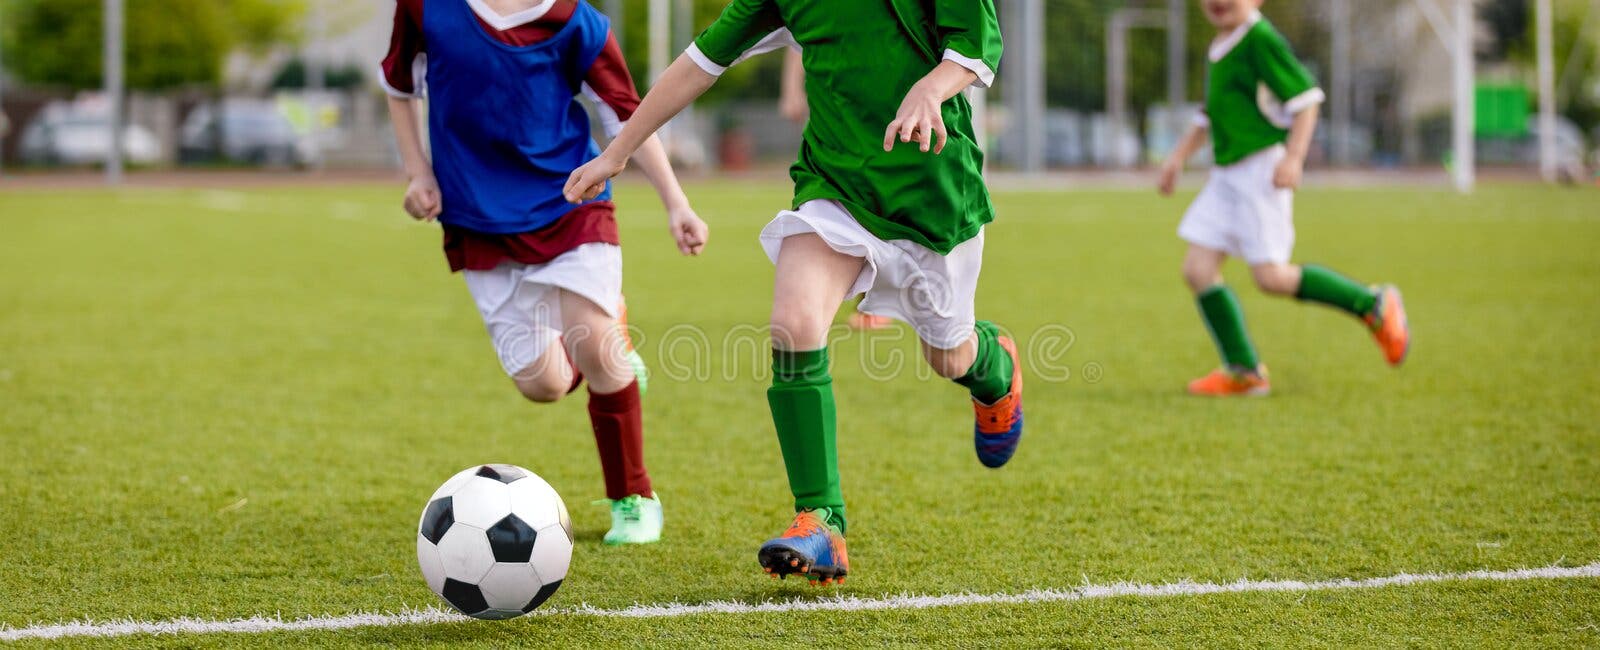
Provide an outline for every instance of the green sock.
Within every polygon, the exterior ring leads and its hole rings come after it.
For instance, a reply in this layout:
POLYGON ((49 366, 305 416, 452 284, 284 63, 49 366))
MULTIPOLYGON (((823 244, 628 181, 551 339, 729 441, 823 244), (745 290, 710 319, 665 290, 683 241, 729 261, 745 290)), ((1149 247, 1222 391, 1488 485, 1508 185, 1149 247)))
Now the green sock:
POLYGON ((1246 330, 1242 308, 1235 294, 1225 285, 1217 285, 1199 294, 1198 299, 1200 310, 1225 364, 1235 369, 1255 370, 1259 365, 1258 356, 1246 330))
POLYGON ((1317 302, 1341 309, 1358 317, 1364 317, 1372 312, 1376 304, 1376 295, 1367 287, 1330 269, 1314 265, 1303 265, 1302 270, 1302 283, 1295 297, 1301 300, 1317 302))
POLYGON ((978 321, 975 326, 977 337, 977 349, 976 360, 967 374, 953 381, 969 390, 971 395, 982 403, 992 405, 1010 393, 1013 376, 1013 359, 998 343, 999 329, 993 322, 978 321))
POLYGON ((795 503, 796 510, 827 508, 828 522, 844 533, 846 526, 845 510, 840 484, 836 447, 836 413, 827 350, 792 352, 773 349, 774 382, 767 395, 795 503))

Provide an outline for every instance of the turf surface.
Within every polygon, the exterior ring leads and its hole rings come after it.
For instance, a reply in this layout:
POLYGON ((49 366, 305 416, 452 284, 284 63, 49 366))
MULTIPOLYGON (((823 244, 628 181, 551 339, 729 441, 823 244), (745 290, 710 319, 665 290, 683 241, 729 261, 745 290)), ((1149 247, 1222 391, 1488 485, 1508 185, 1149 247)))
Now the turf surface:
MULTIPOLYGON (((522 402, 501 373, 460 279, 446 273, 434 227, 411 224, 397 210, 399 187, 0 193, 0 531, 0 626, 83 619, 334 615, 436 604, 414 567, 414 522, 429 492, 457 469, 481 462, 512 462, 536 470, 565 495, 579 535, 571 575, 551 605, 767 600, 818 593, 759 575, 755 546, 787 524, 787 490, 763 398, 771 270, 754 237, 787 194, 777 183, 694 184, 689 192, 714 231, 705 258, 679 259, 655 201, 634 181, 621 191, 630 314, 656 372, 646 404, 648 458, 668 511, 665 543, 626 551, 599 546, 607 521, 595 455, 581 401, 542 408, 522 402)), ((1352 318, 1241 290, 1258 346, 1275 373, 1273 398, 1220 404, 1183 397, 1182 383, 1216 363, 1204 330, 1178 276, 1182 244, 1171 234, 1184 203, 1133 193, 1008 193, 997 196, 1002 221, 990 231, 979 313, 1013 330, 1030 356, 1028 432, 1017 460, 1000 472, 982 469, 970 448, 970 412, 962 392, 920 369, 908 331, 845 336, 835 345, 843 475, 852 517, 850 594, 1006 592, 1094 583, 1306 579, 1586 564, 1600 557, 1600 260, 1595 192, 1502 185, 1469 197, 1419 190, 1313 190, 1299 199, 1300 258, 1405 289, 1417 342, 1408 368, 1394 372, 1352 318)), ((1600 645, 1600 584, 1571 580, 1494 585, 1456 584, 1301 595, 1254 594, 897 612, 716 616, 638 622, 551 615, 503 624, 458 624, 345 632, 120 640, 147 643, 462 644, 902 643, 1052 645, 1600 645)))

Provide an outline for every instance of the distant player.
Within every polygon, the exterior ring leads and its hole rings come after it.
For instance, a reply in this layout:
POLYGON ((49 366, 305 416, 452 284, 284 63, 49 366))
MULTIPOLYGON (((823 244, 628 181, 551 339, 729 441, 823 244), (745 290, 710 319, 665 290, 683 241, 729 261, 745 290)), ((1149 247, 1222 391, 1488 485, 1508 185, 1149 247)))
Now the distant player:
MULTIPOLYGON (((805 89, 805 76, 802 57, 798 49, 786 49, 783 64, 779 104, 780 113, 787 119, 803 126, 809 118, 809 109, 805 89)), ((857 309, 852 309, 847 321, 850 328, 862 331, 882 330, 892 326, 893 320, 888 317, 867 313, 857 309)))
POLYGON ((1236 295, 1223 283, 1220 268, 1230 255, 1242 258, 1250 265, 1257 286, 1267 293, 1327 304, 1362 319, 1376 338, 1390 365, 1401 365, 1411 342, 1401 293, 1394 286, 1367 287, 1323 266, 1290 264, 1295 237, 1292 216, 1293 191, 1298 188, 1324 96, 1313 77, 1295 57, 1287 42, 1260 13, 1261 0, 1200 0, 1206 16, 1220 32, 1210 48, 1205 108, 1160 171, 1159 190, 1170 196, 1186 160, 1211 136, 1217 163, 1210 180, 1183 218, 1178 235, 1190 243, 1183 271, 1221 355, 1224 367, 1189 384, 1189 393, 1205 396, 1267 395, 1270 391, 1268 374, 1247 334, 1244 317, 1236 295))
MULTIPOLYGON (((612 511, 612 529, 603 537, 606 544, 649 543, 659 540, 663 516, 644 463, 640 396, 645 376, 642 362, 627 339, 622 291, 622 256, 609 185, 578 206, 566 202, 561 191, 569 173, 598 155, 587 114, 575 98, 584 94, 596 102, 607 131, 614 135, 640 102, 606 17, 584 2, 573 0, 399 0, 390 49, 381 67, 399 147, 410 180, 403 206, 415 218, 443 224, 445 254, 452 272, 462 272, 505 370, 526 399, 542 403, 556 402, 588 379, 590 415, 612 511), (426 96, 433 159, 430 166, 420 143, 415 102, 426 96)), ((706 241, 706 225, 693 213, 658 140, 651 138, 639 144, 635 159, 663 200, 678 247, 686 255, 697 255, 706 241)))
POLYGON ((772 315, 774 384, 767 393, 797 512, 789 531, 761 546, 758 558, 773 576, 801 574, 823 585, 848 573, 845 506, 840 487, 835 445, 836 413, 825 336, 843 300, 865 293, 861 310, 909 322, 922 340, 924 355, 936 372, 969 389, 976 414, 974 441, 980 462, 998 468, 1012 457, 1022 434, 1021 369, 1015 346, 994 324, 974 319, 974 301, 986 226, 994 214, 981 174, 982 152, 973 137, 970 106, 960 92, 970 84, 991 84, 1001 53, 1001 40, 992 0, 885 0, 869 2, 818 2, 814 0, 735 0, 658 81, 627 126, 602 155, 573 174, 567 188, 569 201, 592 198, 623 168, 628 155, 654 131, 709 88, 729 65, 788 44, 801 48, 810 116, 798 160, 790 170, 796 188, 791 210, 782 211, 763 231, 761 242, 777 269, 772 315))

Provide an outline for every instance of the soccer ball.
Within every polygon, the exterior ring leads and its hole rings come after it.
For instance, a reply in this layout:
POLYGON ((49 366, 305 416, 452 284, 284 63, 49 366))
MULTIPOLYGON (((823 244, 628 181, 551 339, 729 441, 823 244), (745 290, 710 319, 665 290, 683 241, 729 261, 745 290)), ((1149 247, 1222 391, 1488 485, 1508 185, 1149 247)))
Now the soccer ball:
POLYGON ((493 464, 469 468, 451 477, 431 496, 418 524, 417 553, 420 569, 429 587, 458 611, 479 619, 507 619, 520 616, 540 606, 557 591, 568 571, 573 545, 572 528, 565 505, 554 489, 538 475, 515 465, 493 464))

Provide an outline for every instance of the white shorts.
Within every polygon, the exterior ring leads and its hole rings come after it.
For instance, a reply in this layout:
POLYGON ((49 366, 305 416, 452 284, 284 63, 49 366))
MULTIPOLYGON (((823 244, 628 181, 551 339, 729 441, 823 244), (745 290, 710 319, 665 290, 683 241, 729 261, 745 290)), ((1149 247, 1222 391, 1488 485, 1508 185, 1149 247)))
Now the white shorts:
POLYGON ((1280 145, 1259 152, 1233 165, 1214 169, 1207 184, 1188 210, 1178 229, 1179 236, 1190 243, 1239 257, 1251 265, 1290 262, 1295 240, 1293 220, 1293 191, 1273 186, 1274 169, 1286 155, 1286 149, 1280 145))
POLYGON ((839 253, 864 259, 866 264, 847 295, 866 295, 859 309, 866 313, 894 318, 911 325, 921 340, 934 348, 947 350, 957 348, 972 335, 975 323, 975 295, 982 262, 984 235, 982 231, 944 256, 911 241, 879 239, 858 223, 840 203, 829 200, 814 200, 801 205, 798 210, 782 212, 761 231, 760 239, 767 256, 776 264, 783 239, 791 236, 815 233, 839 253))
POLYGON ((463 271, 466 284, 481 314, 495 350, 506 373, 514 377, 539 359, 564 330, 558 290, 570 291, 588 299, 615 318, 622 299, 622 257, 620 246, 602 243, 582 244, 544 264, 530 265, 506 262, 489 271, 463 271))

